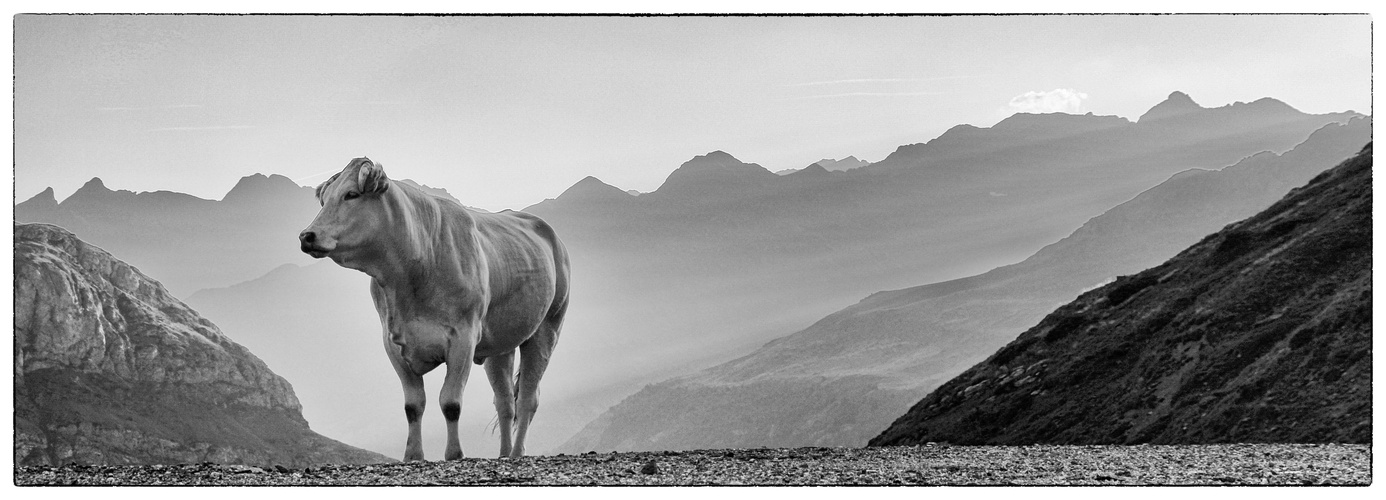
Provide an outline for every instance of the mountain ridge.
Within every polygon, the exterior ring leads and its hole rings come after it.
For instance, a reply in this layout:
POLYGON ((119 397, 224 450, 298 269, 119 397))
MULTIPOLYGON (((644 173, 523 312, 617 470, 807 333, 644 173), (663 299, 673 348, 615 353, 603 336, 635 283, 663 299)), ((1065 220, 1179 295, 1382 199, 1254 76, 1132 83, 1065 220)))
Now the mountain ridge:
POLYGON ((869 443, 876 446, 944 441, 959 444, 1173 444, 1239 442, 1371 442, 1371 184, 1372 148, 1370 142, 1359 153, 1293 191, 1266 210, 1208 236, 1162 264, 1080 295, 986 359, 926 396, 869 443))
POLYGON ((1041 249, 1021 263, 1004 266, 974 276, 927 285, 872 293, 865 299, 821 319, 799 332, 773 340, 750 353, 694 374, 653 384, 618 404, 559 449, 570 453, 630 445, 634 449, 689 449, 713 446, 788 446, 861 445, 907 408, 906 397, 911 401, 992 352, 1054 308, 1108 277, 1138 271, 1227 223, 1249 215, 1353 151, 1370 138, 1370 119, 1357 119, 1347 125, 1327 125, 1286 154, 1258 154, 1219 170, 1189 170, 1172 175, 1166 182, 1093 219, 1072 234, 1041 249), (823 424, 844 426, 852 422, 873 422, 880 427, 830 431, 823 424), (1185 221, 1175 232, 1151 223, 1169 217, 1185 221), (753 401, 776 401, 781 413, 752 406, 753 401), (794 414, 820 423, 790 425, 794 414), (663 411, 683 405, 693 405, 699 410, 663 411), (1119 235, 1126 244, 1100 243, 1119 235), (784 399, 783 394, 800 394, 802 401, 784 399))

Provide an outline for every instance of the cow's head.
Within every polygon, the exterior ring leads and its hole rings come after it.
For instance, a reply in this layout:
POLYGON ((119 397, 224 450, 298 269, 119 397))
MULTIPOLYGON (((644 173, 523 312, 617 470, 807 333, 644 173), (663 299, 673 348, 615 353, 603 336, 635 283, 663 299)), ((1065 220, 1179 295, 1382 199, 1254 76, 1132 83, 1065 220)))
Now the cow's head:
POLYGON ((390 188, 391 184, 380 165, 363 157, 352 160, 340 173, 334 175, 316 188, 316 195, 322 207, 313 221, 299 236, 301 250, 315 258, 330 257, 339 264, 369 258, 371 253, 378 251, 376 244, 386 223, 385 218, 386 213, 381 198, 390 188))

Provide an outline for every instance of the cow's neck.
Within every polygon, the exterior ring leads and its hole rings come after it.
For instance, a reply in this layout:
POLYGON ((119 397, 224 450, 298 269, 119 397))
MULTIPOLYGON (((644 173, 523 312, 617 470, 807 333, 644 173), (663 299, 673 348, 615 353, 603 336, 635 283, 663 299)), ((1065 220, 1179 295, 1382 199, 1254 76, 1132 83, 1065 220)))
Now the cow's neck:
POLYGON ((363 263, 361 270, 382 286, 387 294, 398 300, 404 300, 429 309, 428 301, 445 299, 449 304, 437 304, 438 308, 453 310, 458 304, 486 298, 476 286, 485 280, 485 264, 465 256, 473 251, 469 228, 474 222, 468 218, 442 218, 437 204, 420 192, 414 192, 411 188, 394 182, 385 198, 388 238, 383 239, 384 246, 371 254, 372 258, 363 263))

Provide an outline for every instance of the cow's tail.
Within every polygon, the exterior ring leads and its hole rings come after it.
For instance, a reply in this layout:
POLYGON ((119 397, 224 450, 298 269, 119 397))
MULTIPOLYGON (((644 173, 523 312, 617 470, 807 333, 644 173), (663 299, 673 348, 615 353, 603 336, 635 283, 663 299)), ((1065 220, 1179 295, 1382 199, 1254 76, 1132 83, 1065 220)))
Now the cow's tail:
MULTIPOLYGON (((512 431, 517 428, 519 416, 519 397, 520 393, 519 389, 520 385, 520 373, 517 369, 514 384, 515 389, 513 392, 513 406, 517 410, 512 412, 511 423, 512 427, 512 431)), ((536 386, 535 390, 538 390, 536 386)))

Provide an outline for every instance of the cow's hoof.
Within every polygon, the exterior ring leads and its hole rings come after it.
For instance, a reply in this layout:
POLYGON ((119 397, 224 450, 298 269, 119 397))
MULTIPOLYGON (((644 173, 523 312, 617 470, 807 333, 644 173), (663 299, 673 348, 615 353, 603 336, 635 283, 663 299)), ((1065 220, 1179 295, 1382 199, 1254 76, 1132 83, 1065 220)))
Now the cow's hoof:
POLYGON ((445 460, 452 461, 456 460, 460 460, 464 458, 463 453, 459 450, 448 450, 445 454, 445 460))

